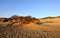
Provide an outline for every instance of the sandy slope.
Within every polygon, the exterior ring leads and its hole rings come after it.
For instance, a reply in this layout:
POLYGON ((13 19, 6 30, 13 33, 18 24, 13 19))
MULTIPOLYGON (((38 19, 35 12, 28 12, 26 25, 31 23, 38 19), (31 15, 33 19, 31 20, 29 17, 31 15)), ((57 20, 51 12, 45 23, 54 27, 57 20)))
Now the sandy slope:
POLYGON ((14 26, 8 27, 10 26, 6 27, 8 26, 2 26, 4 27, 0 26, 0 28, 2 28, 0 31, 0 38, 60 38, 60 18, 56 18, 54 19, 41 19, 39 20, 43 23, 39 25, 37 24, 31 23, 27 25, 21 26, 14 26), (48 21, 48 22, 47 23, 47 21, 48 21))

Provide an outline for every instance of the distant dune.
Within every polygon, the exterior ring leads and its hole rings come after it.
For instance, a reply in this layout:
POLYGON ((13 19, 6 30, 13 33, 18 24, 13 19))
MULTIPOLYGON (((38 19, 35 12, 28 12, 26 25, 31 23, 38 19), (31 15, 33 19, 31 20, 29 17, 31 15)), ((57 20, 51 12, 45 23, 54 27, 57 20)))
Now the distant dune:
POLYGON ((29 16, 19 16, 13 15, 15 16, 11 16, 10 18, 0 18, 0 38, 60 38, 60 16, 54 17, 49 17, 41 18, 37 18, 29 16))

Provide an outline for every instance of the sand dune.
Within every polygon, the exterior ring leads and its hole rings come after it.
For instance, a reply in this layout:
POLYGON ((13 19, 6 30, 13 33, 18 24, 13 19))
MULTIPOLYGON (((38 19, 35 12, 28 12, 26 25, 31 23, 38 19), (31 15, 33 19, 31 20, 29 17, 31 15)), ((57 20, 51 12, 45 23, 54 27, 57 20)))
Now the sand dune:
MULTIPOLYGON (((0 25, 0 38, 60 38, 60 18, 56 18, 52 19, 39 19, 42 24, 38 24, 32 23, 21 26, 20 26, 16 24, 16 26, 4 26, 4 24, 2 25, 0 25)), ((2 23, 1 22, 1 24, 2 24, 2 23)))

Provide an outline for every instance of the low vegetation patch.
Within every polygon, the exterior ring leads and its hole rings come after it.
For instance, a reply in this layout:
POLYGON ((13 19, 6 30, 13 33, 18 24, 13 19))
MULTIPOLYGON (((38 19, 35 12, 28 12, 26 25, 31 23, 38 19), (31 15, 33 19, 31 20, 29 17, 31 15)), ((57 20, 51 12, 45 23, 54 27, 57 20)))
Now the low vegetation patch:
POLYGON ((57 17, 53 17, 49 16, 50 17, 41 18, 44 19, 53 19, 57 17))
POLYGON ((9 23, 14 22, 16 22, 20 24, 20 25, 25 24, 33 23, 37 24, 35 23, 40 22, 39 19, 36 18, 31 16, 20 16, 14 15, 8 18, 0 18, 0 23, 1 21, 4 22, 11 22, 9 23))

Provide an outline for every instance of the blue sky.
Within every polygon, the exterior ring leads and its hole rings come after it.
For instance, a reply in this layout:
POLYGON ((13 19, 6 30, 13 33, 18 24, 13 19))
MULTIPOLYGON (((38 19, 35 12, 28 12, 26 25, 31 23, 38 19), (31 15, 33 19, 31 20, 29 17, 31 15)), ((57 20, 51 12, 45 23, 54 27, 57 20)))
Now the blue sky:
POLYGON ((0 0, 0 17, 9 17, 13 15, 18 15, 23 16, 30 15, 36 17, 40 17, 53 16, 60 16, 60 0, 0 0))

